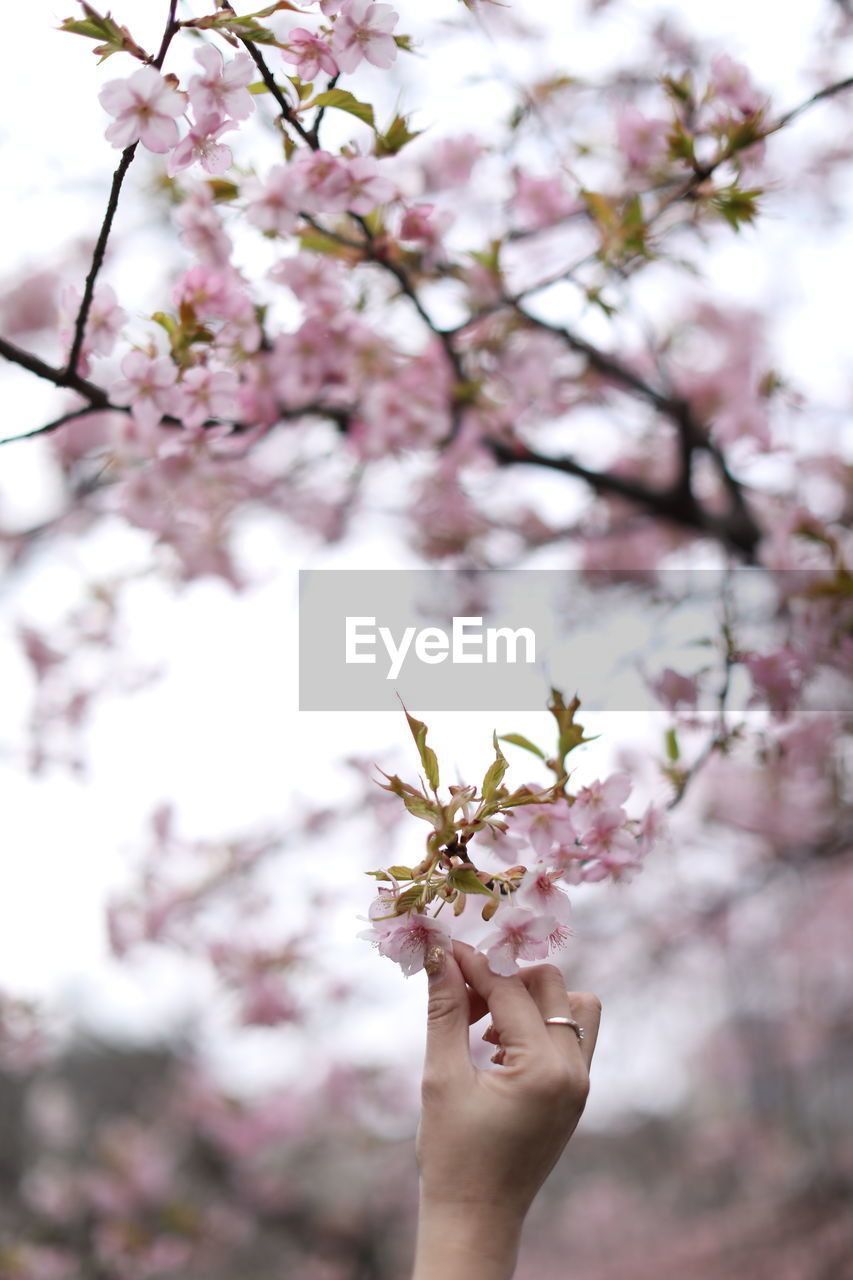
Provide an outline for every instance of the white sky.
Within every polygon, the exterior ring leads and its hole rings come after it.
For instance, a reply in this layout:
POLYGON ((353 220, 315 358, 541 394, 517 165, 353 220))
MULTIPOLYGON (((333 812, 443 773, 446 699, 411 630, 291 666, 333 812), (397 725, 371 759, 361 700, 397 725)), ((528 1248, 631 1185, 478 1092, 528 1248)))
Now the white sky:
MULTIPOLYGON (((161 1027, 204 1001, 204 980, 175 984, 168 963, 150 956, 136 976, 105 963, 102 905, 106 888, 122 881, 146 818, 163 797, 175 796, 185 834, 212 836, 281 819, 294 793, 318 793, 330 764, 330 730, 345 750, 382 753, 397 743, 414 763, 401 716, 340 716, 296 711, 295 578, 299 566, 395 568, 409 561, 389 543, 381 522, 366 526, 357 547, 312 551, 260 520, 247 531, 245 546, 261 584, 238 599, 222 583, 202 580, 173 600, 168 589, 147 582, 129 596, 125 627, 129 649, 143 667, 169 660, 166 679, 133 695, 106 698, 97 710, 89 739, 90 768, 83 783, 55 770, 39 780, 0 762, 6 840, 0 858, 0 980, 16 990, 74 1003, 92 1020, 122 1025, 127 1031, 161 1027)), ((94 232, 116 155, 102 137, 106 121, 96 98, 99 86, 129 68, 115 58, 97 70, 89 42, 52 30, 75 6, 48 0, 29 0, 5 14, 0 100, 0 159, 8 193, 0 212, 6 271, 58 261, 65 241, 94 232)), ((781 209, 771 224, 731 242, 717 257, 715 288, 743 301, 774 294, 794 304, 779 346, 795 360, 798 375, 828 396, 847 391, 844 359, 849 323, 836 298, 839 255, 850 265, 849 233, 834 232, 806 239, 781 209)), ((22 580, 0 586, 3 727, 0 748, 15 747, 28 712, 28 675, 8 642, 8 629, 22 616, 49 620, 80 580, 126 562, 144 562, 149 547, 145 535, 113 528, 37 557, 22 580)), ((809 6, 788 6, 782 23, 777 2, 720 0, 702 8, 702 26, 733 56, 748 59, 760 81, 779 86, 779 104, 795 103, 806 89, 796 69, 814 17, 809 6)), ((333 922, 330 955, 371 994, 359 1025, 350 1029, 353 1051, 368 1056, 378 1038, 392 1056, 403 1038, 419 1052, 423 1002, 390 966, 353 937, 370 894, 367 880, 333 922)), ((657 1021, 655 1040, 642 1034, 644 1011, 624 1010, 602 1042, 601 1087, 593 1097, 593 1113, 618 1086, 654 1106, 659 1097, 652 1079, 669 1045, 683 1036, 680 1005, 674 996, 670 1015, 657 1021), (624 1064, 624 1036, 633 1044, 632 1065, 624 1064)), ((577 32, 578 4, 547 6, 554 40, 570 70, 587 75, 636 38, 630 15, 648 13, 648 4, 616 6, 618 17, 577 32)), ((541 735, 543 715, 427 715, 438 756, 466 771, 481 772, 492 728, 541 735)), ((42 444, 24 441, 0 452, 0 501, 5 513, 26 523, 49 512, 56 499, 42 444)), ((443 120, 442 132, 479 118, 489 128, 489 90, 467 88, 455 94, 435 85, 435 64, 399 60, 405 107, 425 101, 424 116, 443 120)), ((0 369, 4 401, 0 435, 14 435, 56 410, 53 391, 17 370, 0 369)), ((112 263, 106 276, 142 299, 149 284, 143 255, 158 244, 130 184, 121 226, 133 232, 137 257, 112 263)), ((163 5, 147 0, 114 0, 112 14, 153 45, 163 5)), ((366 850, 344 850, 335 858, 341 874, 355 882, 374 860, 366 850)), ((456 72, 466 72, 471 48, 477 48, 479 70, 507 57, 479 42, 457 57, 456 72)), ((419 5, 407 0, 399 28, 411 31, 419 5)), ((610 745, 590 747, 590 768, 606 762, 610 745)), ((263 1076, 269 1060, 261 1046, 248 1069, 263 1076)), ((457 18, 461 5, 445 0, 429 7, 457 18)), ((543 5, 529 0, 519 8, 541 20, 543 5)), ((609 732, 634 732, 622 721, 609 732)), ((695 6, 673 5, 693 18, 695 6)))

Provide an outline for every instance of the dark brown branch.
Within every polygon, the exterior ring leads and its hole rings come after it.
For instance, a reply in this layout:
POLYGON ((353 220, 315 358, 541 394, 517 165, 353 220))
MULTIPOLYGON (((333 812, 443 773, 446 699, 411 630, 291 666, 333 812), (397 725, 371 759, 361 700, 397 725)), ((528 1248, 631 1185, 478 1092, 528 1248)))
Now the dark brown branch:
POLYGON ((566 328, 536 318, 517 306, 516 313, 530 324, 555 334, 573 351, 584 356, 592 368, 613 382, 638 395, 674 424, 678 432, 681 452, 681 467, 679 477, 671 490, 658 492, 654 500, 655 509, 660 510, 661 499, 665 499, 678 522, 712 532, 718 537, 721 524, 725 526, 723 542, 752 558, 762 534, 746 503, 741 485, 731 473, 722 452, 711 439, 706 428, 698 422, 689 401, 666 390, 660 390, 613 355, 603 351, 566 328), (693 453, 699 447, 712 458, 732 505, 728 516, 722 518, 703 511, 692 492, 691 466, 693 453))
POLYGON ((623 498, 643 508, 647 514, 669 521, 678 526, 713 538, 750 561, 754 559, 756 545, 760 535, 758 528, 745 527, 739 521, 723 516, 718 516, 705 510, 690 491, 684 492, 680 488, 656 489, 615 473, 587 468, 568 457, 555 458, 523 446, 512 446, 501 440, 485 437, 483 442, 501 465, 521 464, 539 466, 573 476, 586 482, 594 492, 608 496, 623 498))
POLYGON ((303 140, 313 150, 318 150, 319 142, 306 130, 293 111, 276 82, 263 57, 257 47, 251 40, 241 39, 242 43, 258 68, 264 83, 279 107, 282 118, 303 140))
MULTIPOLYGON (((85 283, 81 302, 75 322, 74 332, 66 368, 69 377, 76 375, 84 340, 86 327, 91 309, 96 281, 103 264, 124 180, 137 150, 138 143, 134 143, 123 151, 118 165, 114 173, 108 202, 85 283)), ((159 50, 152 65, 159 70, 162 66, 170 44, 180 26, 176 21, 177 0, 170 0, 169 14, 159 50)))
POLYGON ((0 356, 61 388, 67 388, 76 392, 88 400, 93 408, 109 408, 108 396, 101 388, 76 373, 71 373, 66 369, 57 369, 33 354, 0 337, 0 356))
POLYGON ((49 422, 18 435, 4 438, 0 441, 0 445, 10 444, 19 441, 50 433, 67 424, 79 418, 87 416, 93 413, 114 411, 125 412, 129 411, 121 408, 107 404, 97 407, 90 405, 71 411, 49 422))

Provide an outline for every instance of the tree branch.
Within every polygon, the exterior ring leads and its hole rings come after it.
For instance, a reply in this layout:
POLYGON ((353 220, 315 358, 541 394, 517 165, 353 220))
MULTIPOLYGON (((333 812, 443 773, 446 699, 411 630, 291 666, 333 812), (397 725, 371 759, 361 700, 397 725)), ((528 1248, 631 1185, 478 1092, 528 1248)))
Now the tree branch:
POLYGON ((0 337, 0 355, 10 362, 15 363, 58 387, 73 390, 88 400, 91 406, 97 408, 106 408, 110 407, 107 395, 101 388, 76 373, 71 373, 66 369, 58 370, 33 354, 0 337))
MULTIPOLYGON (((137 150, 138 143, 134 143, 124 150, 114 174, 107 206, 84 287, 83 295, 75 322, 74 333, 66 367, 66 371, 69 377, 76 375, 94 294, 95 284, 103 263, 124 180, 137 150)), ((178 0, 170 0, 168 19, 157 56, 152 65, 159 70, 162 66, 171 41, 179 28, 176 18, 178 0)))

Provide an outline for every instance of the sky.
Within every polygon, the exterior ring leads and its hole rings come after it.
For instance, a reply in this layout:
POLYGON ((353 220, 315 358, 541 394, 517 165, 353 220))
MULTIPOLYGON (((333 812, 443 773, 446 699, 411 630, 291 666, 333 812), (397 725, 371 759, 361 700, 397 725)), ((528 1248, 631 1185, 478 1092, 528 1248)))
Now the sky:
MULTIPOLYGON (((89 765, 82 781, 56 769, 35 780, 19 768, 16 749, 28 715, 30 680, 9 636, 23 616, 50 625, 85 579, 148 562, 148 536, 116 525, 35 557, 26 576, 0 585, 0 660, 3 715, 0 768, 6 838, 0 857, 0 980, 15 990, 78 1008, 92 1023, 139 1035, 181 1020, 206 997, 202 974, 176 984, 167 961, 148 955, 134 973, 107 962, 102 910, 105 894, 125 881, 148 816, 164 796, 178 796, 181 827, 191 836, 212 836, 280 820, 295 796, 322 796, 329 786, 331 724, 344 750, 411 752, 402 717, 387 713, 341 716, 297 711, 296 593, 298 568, 398 567, 409 563, 380 520, 365 523, 355 545, 316 549, 260 518, 245 527, 240 546, 258 581, 238 602, 221 581, 195 581, 180 594, 144 577, 128 595, 121 623, 131 664, 143 672, 168 667, 164 678, 100 702, 88 738, 89 765)), ((74 9, 72 1, 30 0, 4 15, 5 52, 0 59, 0 161, 9 193, 0 211, 5 277, 59 261, 66 243, 92 236, 116 156, 102 136, 106 121, 96 97, 101 84, 122 71, 116 58, 97 69, 87 42, 54 30, 74 9)), ((846 391, 843 356, 847 327, 836 293, 838 256, 850 262, 849 234, 835 231, 803 241, 796 224, 777 213, 762 231, 769 249, 758 253, 750 232, 715 256, 715 287, 746 303, 769 296, 794 303, 777 342, 827 400, 846 391)), ((441 61, 401 61, 398 82, 385 92, 390 113, 396 92, 449 133, 460 119, 482 121, 487 131, 505 100, 498 82, 536 70, 507 43, 492 44, 477 32, 441 61)), ((719 1, 700 17, 708 36, 775 85, 781 106, 797 101, 808 89, 798 68, 802 48, 815 17, 812 6, 789 6, 782 23, 777 3, 719 1)), ((402 1036, 418 1051, 423 1005, 394 969, 353 938, 370 897, 366 887, 361 905, 355 892, 334 919, 330 954, 371 993, 358 1025, 349 1029, 353 1052, 368 1057, 384 1036, 390 1056, 402 1036)), ((575 74, 593 75, 633 41, 647 5, 629 3, 579 30, 579 4, 548 5, 552 44, 575 74)), ((675 994, 652 1039, 646 1034, 643 1008, 619 1010, 636 1052, 629 1068, 620 1057, 618 1039, 602 1043, 603 1075, 651 1107, 666 1104, 653 1079, 687 1015, 675 994)), ((6 518, 26 524, 49 515, 59 497, 47 450, 41 441, 5 445, 0 456, 0 502, 6 518)), ((481 772, 493 728, 541 736, 545 713, 496 714, 429 715, 432 744, 463 776, 481 772)), ((143 307, 151 287, 146 263, 157 248, 159 228, 146 224, 132 185, 119 224, 134 250, 109 265, 110 279, 143 307)), ((1 369, 0 438, 18 434, 56 411, 53 391, 20 371, 1 369)), ((588 749, 590 774, 609 767, 637 720, 592 718, 605 737, 588 749)), ((152 0, 114 0, 112 13, 151 44, 160 22, 152 0)), ((210 1049, 227 1070, 261 1081, 271 1068, 262 1044, 236 1062, 227 1043, 213 1035, 210 1049)), ((351 881, 369 865, 369 851, 332 849, 324 876, 351 881)), ((418 4, 406 0, 400 28, 418 30, 418 4)), ((457 20, 461 6, 441 0, 429 12, 457 20)), ((543 5, 527 0, 516 8, 541 22, 543 5)), ((684 1087, 684 1073, 669 1069, 666 1093, 684 1087)), ((712 1002, 693 1026, 696 1036, 715 1012, 712 1002)), ((650 314, 666 308, 665 297, 648 297, 650 314)))

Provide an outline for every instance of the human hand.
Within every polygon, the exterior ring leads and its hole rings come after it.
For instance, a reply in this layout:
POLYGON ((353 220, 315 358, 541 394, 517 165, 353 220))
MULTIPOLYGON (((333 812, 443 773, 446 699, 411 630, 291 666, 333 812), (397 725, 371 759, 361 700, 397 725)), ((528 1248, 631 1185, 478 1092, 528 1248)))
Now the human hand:
POLYGON ((559 969, 547 964, 531 966, 512 978, 493 975, 484 956, 458 941, 452 950, 431 958, 427 1044, 417 1153, 421 1176, 421 1218, 415 1280, 433 1276, 500 1277, 512 1275, 522 1222, 532 1200, 562 1152, 582 1114, 589 1089, 589 1070, 598 1031, 600 1004, 593 994, 567 992, 559 969), (468 1026, 490 1012, 493 1027, 485 1037, 500 1045, 496 1067, 484 1070, 475 1069, 470 1056, 468 1026), (546 1026, 545 1017, 574 1017, 585 1031, 582 1042, 570 1026, 546 1026), (436 1260, 436 1247, 446 1250, 442 1264, 436 1260))

